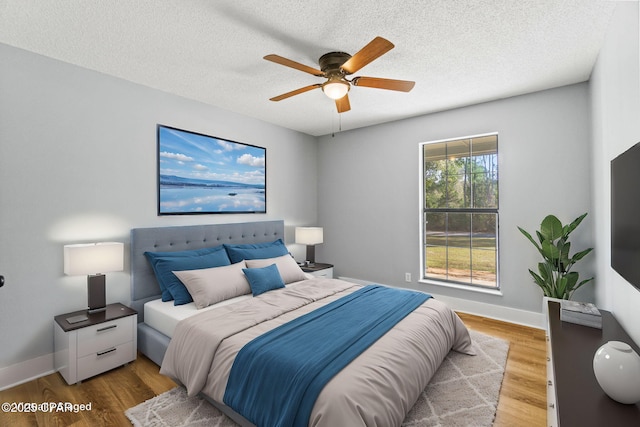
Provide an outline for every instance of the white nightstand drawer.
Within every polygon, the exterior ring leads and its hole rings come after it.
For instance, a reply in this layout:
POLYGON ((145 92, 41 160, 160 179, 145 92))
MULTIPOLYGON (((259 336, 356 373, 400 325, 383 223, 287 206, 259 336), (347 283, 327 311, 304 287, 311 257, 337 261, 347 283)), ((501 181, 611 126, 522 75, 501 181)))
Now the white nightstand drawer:
POLYGON ((316 277, 334 278, 333 277, 333 267, 329 268, 327 268, 312 272, 308 273, 316 277))
POLYGON ((78 330, 78 349, 77 354, 78 358, 103 351, 133 340, 133 334, 134 322, 137 316, 126 317, 88 327, 78 330))
POLYGON ((95 353, 79 358, 77 362, 77 373, 78 381, 80 381, 93 376, 114 368, 125 364, 135 359, 133 341, 132 341, 113 347, 105 349, 95 353))

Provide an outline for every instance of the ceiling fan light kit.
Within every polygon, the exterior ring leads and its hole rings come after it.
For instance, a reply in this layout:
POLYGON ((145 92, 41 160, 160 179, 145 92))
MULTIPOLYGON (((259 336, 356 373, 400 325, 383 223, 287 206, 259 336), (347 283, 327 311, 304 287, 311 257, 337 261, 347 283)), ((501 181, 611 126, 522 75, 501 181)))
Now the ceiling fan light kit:
POLYGON ((337 79, 329 80, 322 85, 322 89, 326 96, 334 100, 340 99, 346 95, 350 91, 350 87, 349 82, 337 79))
POLYGON ((270 101, 279 101, 320 87, 327 96, 335 101, 338 113, 349 111, 350 107, 348 96, 351 85, 381 89, 408 92, 414 87, 415 82, 409 81, 359 76, 347 81, 346 76, 354 73, 393 48, 394 44, 381 37, 376 37, 353 56, 343 52, 332 52, 322 55, 319 60, 320 70, 274 54, 266 55, 264 59, 308 73, 318 77, 323 77, 327 79, 324 83, 311 85, 271 98, 270 101))

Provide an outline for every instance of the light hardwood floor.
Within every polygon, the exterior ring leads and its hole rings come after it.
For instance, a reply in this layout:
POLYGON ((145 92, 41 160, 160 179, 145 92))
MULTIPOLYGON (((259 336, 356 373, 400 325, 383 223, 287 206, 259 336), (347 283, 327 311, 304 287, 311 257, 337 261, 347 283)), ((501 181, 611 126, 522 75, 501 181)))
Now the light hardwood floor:
MULTIPOLYGON (((158 373, 159 368, 142 354, 133 363, 69 387, 59 374, 55 373, 0 392, 0 402, 31 402, 35 403, 56 402, 84 404, 91 403, 91 411, 70 412, 0 413, 0 426, 126 426, 131 424, 124 414, 125 410, 174 387, 174 382, 158 373)), ((468 328, 508 340, 510 348, 494 427, 533 427, 546 425, 546 348, 544 331, 467 314, 459 313, 468 328)))
POLYGON ((546 388, 546 364, 547 360, 545 331, 486 318, 462 313, 457 313, 470 330, 471 329, 510 341, 510 347, 495 420, 494 427, 541 427, 547 425, 546 388))

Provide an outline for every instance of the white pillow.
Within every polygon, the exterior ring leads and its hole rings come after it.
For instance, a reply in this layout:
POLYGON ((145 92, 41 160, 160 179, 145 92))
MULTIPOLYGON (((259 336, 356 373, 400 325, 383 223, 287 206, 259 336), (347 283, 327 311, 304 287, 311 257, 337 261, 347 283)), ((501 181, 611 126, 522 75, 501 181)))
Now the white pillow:
POLYGON ((251 289, 242 269, 246 267, 245 262, 243 261, 237 263, 225 266, 193 270, 177 271, 172 271, 185 286, 192 297, 197 308, 201 309, 210 305, 235 297, 251 293, 251 289))
POLYGON ((287 284, 307 279, 307 277, 298 265, 294 258, 288 254, 279 257, 264 259, 245 260, 247 268, 260 268, 275 264, 285 284, 287 284))

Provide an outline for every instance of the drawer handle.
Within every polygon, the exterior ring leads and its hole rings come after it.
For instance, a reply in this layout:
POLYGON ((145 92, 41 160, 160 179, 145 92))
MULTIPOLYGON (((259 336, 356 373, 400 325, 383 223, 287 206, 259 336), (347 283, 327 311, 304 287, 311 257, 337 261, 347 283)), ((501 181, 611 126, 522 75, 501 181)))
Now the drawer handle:
POLYGON ((118 349, 116 348, 111 348, 111 349, 100 352, 97 353, 97 356, 102 356, 116 351, 118 349))
POLYGON ((551 380, 548 381, 548 386, 552 386, 553 384, 551 380))
POLYGON ((554 403, 551 403, 548 405, 550 409, 551 407, 552 409, 555 408, 555 404, 554 403))
POLYGON ((116 328, 117 328, 118 325, 116 324, 101 328, 96 330, 98 331, 95 332, 101 332, 116 328))

